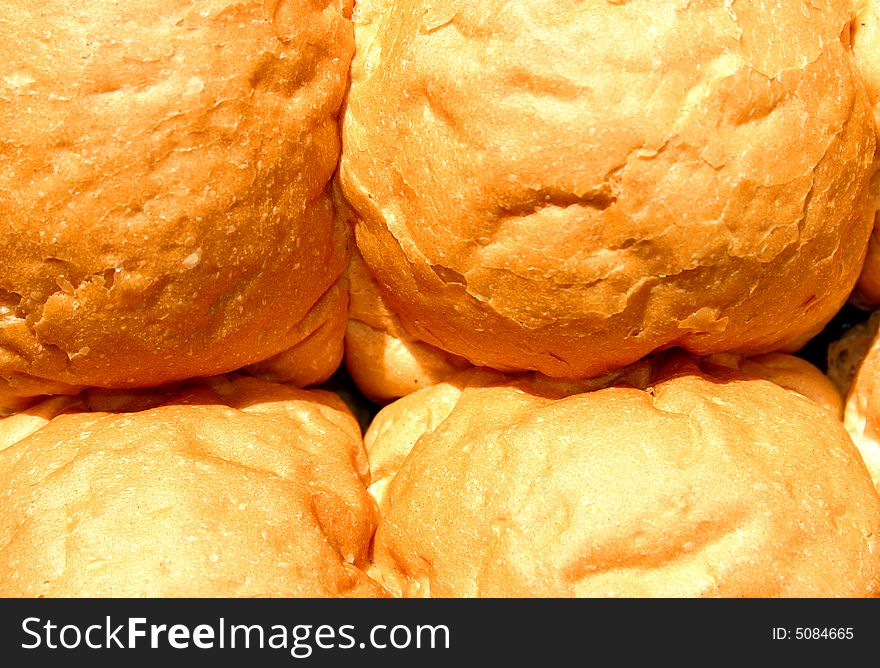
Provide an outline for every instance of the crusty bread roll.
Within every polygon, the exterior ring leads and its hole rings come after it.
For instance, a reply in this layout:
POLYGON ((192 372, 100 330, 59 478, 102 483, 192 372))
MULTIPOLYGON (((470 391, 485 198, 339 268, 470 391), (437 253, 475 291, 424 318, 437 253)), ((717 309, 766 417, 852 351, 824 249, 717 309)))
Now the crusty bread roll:
POLYGON ((303 385, 326 379, 341 360, 348 290, 340 278, 348 261, 348 229, 334 214, 328 186, 340 153, 338 117, 354 47, 350 0, 267 2, 263 0, 133 0, 123 3, 33 2, 3 1, 0 28, 0 277, 0 410, 21 408, 21 397, 76 391, 79 386, 136 387, 219 373, 259 362, 258 372, 303 385))
POLYGON ((466 372, 438 385, 409 395, 381 411, 365 437, 381 519, 374 542, 374 566, 390 589, 407 596, 864 596, 880 594, 880 502, 863 463, 839 421, 809 399, 733 369, 676 355, 659 364, 648 377, 630 373, 603 390, 526 377, 514 378, 479 370, 466 372))
POLYGON ((503 370, 535 370, 558 377, 587 377, 631 362, 654 350, 675 345, 700 354, 731 351, 752 354, 799 347, 831 318, 852 290, 865 254, 873 218, 868 196, 875 142, 870 102, 854 65, 850 40, 852 4, 839 0, 817 3, 804 0, 688 3, 648 0, 620 3, 562 3, 540 0, 479 2, 360 0, 355 13, 357 48, 343 121, 340 185, 357 214, 356 240, 365 261, 408 335, 479 364, 503 370))
POLYGON ((880 492, 880 337, 877 330, 880 325, 880 313, 875 313, 867 322, 855 327, 829 348, 829 369, 837 367, 836 375, 842 379, 851 378, 846 400, 844 422, 847 430, 862 455, 876 487, 880 492))
POLYGON ((0 596, 57 597, 90 596, 210 597, 251 596, 380 596, 388 593, 362 572, 375 525, 375 505, 365 488, 369 475, 358 424, 333 393, 300 390, 250 377, 220 377, 173 393, 122 394, 101 390, 74 397, 57 397, 0 422, 0 596))

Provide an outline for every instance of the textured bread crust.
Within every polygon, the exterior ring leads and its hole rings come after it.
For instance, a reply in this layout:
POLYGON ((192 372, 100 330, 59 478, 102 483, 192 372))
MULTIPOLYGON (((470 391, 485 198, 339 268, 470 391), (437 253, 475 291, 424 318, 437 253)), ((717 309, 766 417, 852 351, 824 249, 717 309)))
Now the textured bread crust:
POLYGON ((765 381, 726 367, 679 357, 664 363, 642 389, 618 383, 604 389, 577 393, 565 385, 474 370, 390 404, 379 415, 365 438, 381 517, 374 543, 374 566, 391 590, 407 596, 863 596, 880 594, 880 502, 863 463, 839 421, 812 401, 765 381))
MULTIPOLYGON (((369 272, 359 253, 354 251, 349 267, 350 306, 346 337, 346 367, 360 390, 374 401, 384 403, 423 388, 435 385, 470 366, 467 360, 452 355, 412 337, 401 324, 385 300, 381 289, 369 272)), ((708 357, 712 363, 731 367, 764 379, 805 396, 825 407, 838 418, 843 417, 845 389, 839 390, 829 377, 804 359, 783 353, 771 353, 749 357, 728 353, 719 353, 708 357)), ((605 383, 611 380, 600 378, 592 382, 605 383)))
POLYGON ((345 342, 346 368, 360 390, 375 402, 384 403, 415 391, 438 383, 471 365, 467 360, 420 341, 408 333, 388 306, 380 288, 370 274, 359 254, 354 251, 348 270, 350 297, 345 342))
POLYGON ((157 392, 123 394, 106 390, 49 400, 0 423, 0 596, 242 597, 247 596, 379 596, 388 594, 362 571, 376 520, 374 503, 366 490, 369 474, 358 425, 341 401, 331 393, 301 390, 248 377, 220 377, 170 394, 157 392))
POLYGON ((343 120, 342 190, 357 213, 356 243, 389 304, 411 336, 476 363, 504 370, 536 370, 559 377, 588 377, 631 362, 656 349, 676 345, 700 354, 729 351, 752 354, 799 347, 838 311, 856 281, 873 223, 868 194, 875 143, 870 102, 855 69, 850 43, 851 4, 843 1, 703 2, 640 0, 624 3, 500 2, 361 0, 354 14, 358 44, 343 120))
POLYGON ((829 353, 848 367, 856 367, 846 400, 844 423, 852 439, 858 448, 870 472, 875 485, 880 492, 880 336, 877 335, 880 324, 880 315, 874 314, 868 322, 852 330, 838 342, 832 345, 829 353))
MULTIPOLYGON (((873 105, 875 124, 880 130, 880 2, 876 0, 855 0, 856 17, 852 24, 853 50, 858 69, 865 83, 871 101, 873 105)), ((858 283, 857 301, 870 305, 880 304, 880 228, 875 222, 874 228, 862 273, 858 283)), ((880 209, 880 176, 876 176, 872 185, 873 209, 880 209)))
MULTIPOLYGON (((348 260, 349 230, 335 218, 328 186, 340 152, 338 117, 354 47, 349 0, 262 0, 132 1, 121 3, 3 1, 0 36, 0 258, 0 409, 14 407, 23 396, 76 391, 80 386, 135 387, 224 372, 284 354, 322 328, 333 350, 318 369, 277 374, 301 384, 320 381, 332 372, 341 355, 348 290, 339 280, 348 260)), ((292 366, 283 360, 270 373, 292 366)))

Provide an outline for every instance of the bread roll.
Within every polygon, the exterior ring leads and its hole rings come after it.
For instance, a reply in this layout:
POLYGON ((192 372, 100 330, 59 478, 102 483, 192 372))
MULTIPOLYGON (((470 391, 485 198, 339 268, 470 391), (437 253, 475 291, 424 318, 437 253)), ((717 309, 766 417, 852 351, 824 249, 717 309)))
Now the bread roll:
POLYGON ((303 385, 329 377, 341 359, 348 290, 340 278, 348 259, 348 230, 334 215, 328 185, 339 157, 338 114, 354 49, 349 0, 266 2, 262 0, 169 0, 110 3, 2 1, 0 47, 0 263, 0 410, 20 409, 22 396, 75 392, 82 386, 121 388, 153 385, 195 376, 207 376, 260 362, 258 372, 303 385), (313 351, 300 351, 320 337, 322 354, 310 368, 313 351))
POLYGON ((357 212, 356 239, 365 262, 409 336, 473 362, 503 370, 535 370, 557 377, 589 377, 634 361, 654 350, 677 345, 699 354, 730 352, 753 354, 798 348, 829 320, 851 292, 865 254, 874 212, 868 198, 875 142, 870 101, 855 68, 850 40, 852 7, 848 1, 682 2, 675 0, 595 3, 526 0, 485 2, 361 0, 355 14, 357 50, 343 120, 342 191, 357 212))
POLYGON ((380 522, 374 542, 374 565, 388 587, 407 596, 586 596, 682 597, 687 596, 870 596, 880 593, 880 501, 861 460, 839 421, 809 399, 733 369, 679 356, 657 365, 648 378, 630 373, 602 390, 530 377, 513 378, 484 371, 469 371, 389 405, 377 416, 366 437, 375 494, 380 502, 380 522))
POLYGON ((0 422, 0 596, 107 597, 382 596, 388 593, 363 573, 375 524, 375 506, 365 487, 370 478, 358 424, 333 393, 300 390, 248 377, 221 377, 168 394, 158 391, 145 394, 125 394, 101 391, 50 400, 0 422))

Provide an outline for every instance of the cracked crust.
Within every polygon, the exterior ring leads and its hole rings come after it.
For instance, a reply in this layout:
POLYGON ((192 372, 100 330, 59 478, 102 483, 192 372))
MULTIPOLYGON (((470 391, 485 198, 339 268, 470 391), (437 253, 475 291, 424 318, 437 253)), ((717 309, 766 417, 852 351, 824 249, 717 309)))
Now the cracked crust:
POLYGON ((586 377, 629 363, 656 349, 677 345, 699 354, 731 351, 752 354, 799 347, 831 318, 854 286, 871 230, 869 186, 875 142, 869 99, 855 69, 850 40, 851 5, 843 2, 708 2, 550 3, 362 0, 354 14, 358 44, 343 120, 342 191, 357 213, 356 242, 387 303, 411 337, 475 363, 503 370, 537 370, 550 375, 586 377))
POLYGON ((45 3, 5 2, 0 55, 5 68, 0 81, 0 346, 0 411, 8 411, 35 394, 77 391, 81 386, 135 387, 224 372, 284 354, 321 328, 332 352, 321 359, 323 366, 283 373, 290 360, 261 371, 304 384, 322 381, 340 361, 347 290, 340 278, 348 260, 349 229, 335 218, 329 185, 340 151, 337 120, 354 48, 350 0, 147 2, 140 0, 101 9, 77 0, 45 3))
POLYGON ((363 573, 376 520, 375 506, 365 488, 370 476, 358 425, 341 401, 331 393, 301 390, 249 377, 220 377, 173 391, 119 392, 103 390, 52 399, 0 422, 0 493, 4 510, 0 518, 0 596, 124 596, 128 597, 255 596, 382 596, 386 592, 363 573))
POLYGON ((374 543, 374 565, 388 587, 407 596, 784 596, 864 596, 880 594, 880 502, 862 462, 838 419, 808 399, 732 368, 676 355, 591 385, 529 376, 516 378, 479 370, 466 372, 432 388, 409 395, 380 412, 366 436, 375 496, 379 499, 380 521, 374 543))

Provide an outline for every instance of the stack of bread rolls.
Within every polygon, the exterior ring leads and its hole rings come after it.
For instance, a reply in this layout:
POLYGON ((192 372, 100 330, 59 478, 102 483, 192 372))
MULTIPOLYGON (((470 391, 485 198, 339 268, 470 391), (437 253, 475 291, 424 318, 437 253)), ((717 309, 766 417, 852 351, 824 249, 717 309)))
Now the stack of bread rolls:
POLYGON ((0 110, 0 596, 381 596, 489 597, 880 596, 880 399, 879 322, 867 313, 880 303, 880 160, 880 0, 550 2, 546 0, 287 0, 128 0, 120 5, 2 0, 0 110), (830 323, 849 300, 866 314, 823 358, 830 323), (823 356, 796 356, 807 343, 823 356))

